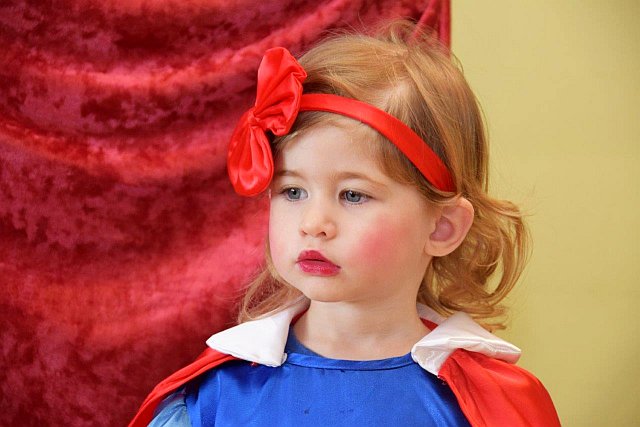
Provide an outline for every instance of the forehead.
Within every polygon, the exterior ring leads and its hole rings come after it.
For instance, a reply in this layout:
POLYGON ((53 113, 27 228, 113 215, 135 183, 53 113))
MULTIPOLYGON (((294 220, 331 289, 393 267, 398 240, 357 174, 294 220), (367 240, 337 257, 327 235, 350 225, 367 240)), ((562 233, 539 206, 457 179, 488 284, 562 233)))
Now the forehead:
POLYGON ((283 169, 300 171, 310 173, 314 171, 330 171, 334 170, 365 171, 378 175, 385 175, 379 166, 376 145, 380 143, 375 131, 367 126, 347 118, 337 120, 333 120, 329 123, 316 125, 292 136, 279 151, 275 165, 277 173, 283 169))

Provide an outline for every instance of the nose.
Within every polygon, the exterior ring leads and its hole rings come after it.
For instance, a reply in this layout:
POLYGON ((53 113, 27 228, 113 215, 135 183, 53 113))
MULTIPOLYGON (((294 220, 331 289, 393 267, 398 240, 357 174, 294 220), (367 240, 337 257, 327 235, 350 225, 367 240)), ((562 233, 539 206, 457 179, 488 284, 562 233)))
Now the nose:
POLYGON ((300 224, 300 234, 326 239, 330 239, 336 236, 337 227, 334 216, 328 203, 321 200, 317 200, 306 205, 300 224))

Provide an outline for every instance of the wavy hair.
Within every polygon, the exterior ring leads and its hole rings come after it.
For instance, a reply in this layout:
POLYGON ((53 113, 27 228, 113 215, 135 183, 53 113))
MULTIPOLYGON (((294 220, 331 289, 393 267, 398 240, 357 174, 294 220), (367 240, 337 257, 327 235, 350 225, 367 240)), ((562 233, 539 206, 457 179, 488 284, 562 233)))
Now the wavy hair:
MULTIPOLYGON (((476 98, 464 77, 459 63, 449 50, 428 34, 416 34, 414 24, 406 21, 395 21, 372 36, 359 34, 335 34, 304 54, 299 61, 309 75, 304 84, 304 93, 328 93, 357 99, 373 105, 400 119, 415 131, 447 165, 452 174, 457 193, 445 193, 434 188, 399 150, 383 136, 372 130, 372 148, 384 171, 393 179, 416 187, 424 197, 432 203, 442 205, 459 196, 467 198, 475 209, 473 224, 461 245, 447 256, 434 257, 425 274, 416 299, 445 316, 463 310, 488 329, 503 329, 505 309, 501 303, 521 275, 529 254, 529 235, 519 208, 511 202, 492 198, 488 193, 489 178, 488 173, 489 150, 482 113, 476 98)), ((265 266, 247 287, 238 316, 239 323, 284 308, 301 294, 281 278, 273 266, 267 244, 265 266)), ((296 136, 318 124, 331 120, 331 113, 305 112, 299 115, 290 134, 273 141, 274 156, 279 156, 284 146, 296 136)))

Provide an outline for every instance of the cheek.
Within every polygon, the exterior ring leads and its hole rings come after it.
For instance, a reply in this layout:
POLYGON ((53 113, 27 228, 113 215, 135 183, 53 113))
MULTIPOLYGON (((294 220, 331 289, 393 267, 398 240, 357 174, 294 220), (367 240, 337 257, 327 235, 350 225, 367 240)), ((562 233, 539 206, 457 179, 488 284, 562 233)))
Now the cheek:
POLYGON ((274 258, 281 252, 281 248, 280 237, 278 231, 278 229, 272 221, 270 221, 269 226, 268 238, 269 244, 269 248, 271 253, 274 258))
POLYGON ((375 227, 371 227, 361 233, 361 240, 356 244, 354 252, 356 256, 360 261, 374 266, 388 263, 400 255, 401 249, 399 243, 403 241, 403 236, 407 236, 410 231, 408 227, 394 219, 382 218, 375 221, 375 227))
POLYGON ((287 221, 284 216, 275 212, 272 208, 269 220, 269 235, 268 233, 269 246, 273 262, 278 267, 280 260, 284 259, 285 253, 287 237, 285 233, 287 230, 286 225, 287 221))

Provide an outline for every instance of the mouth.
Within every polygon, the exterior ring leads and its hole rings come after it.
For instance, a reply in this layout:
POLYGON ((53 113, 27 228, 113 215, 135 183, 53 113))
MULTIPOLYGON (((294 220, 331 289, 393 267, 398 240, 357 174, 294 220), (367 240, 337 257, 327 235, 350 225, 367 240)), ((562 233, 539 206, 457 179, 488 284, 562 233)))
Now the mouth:
POLYGON ((313 250, 307 250, 300 253, 296 262, 299 268, 304 272, 312 275, 323 276, 332 276, 338 274, 341 267, 335 264, 322 255, 320 252, 313 250))

